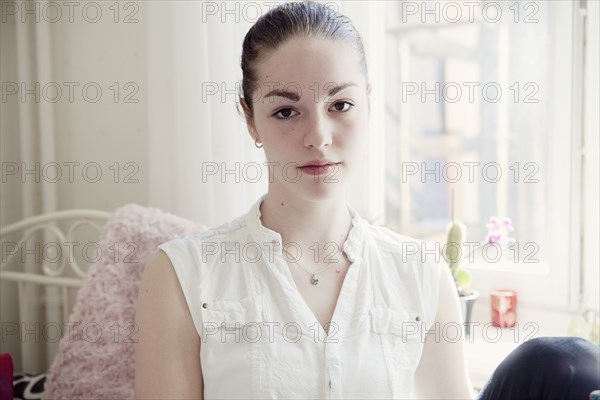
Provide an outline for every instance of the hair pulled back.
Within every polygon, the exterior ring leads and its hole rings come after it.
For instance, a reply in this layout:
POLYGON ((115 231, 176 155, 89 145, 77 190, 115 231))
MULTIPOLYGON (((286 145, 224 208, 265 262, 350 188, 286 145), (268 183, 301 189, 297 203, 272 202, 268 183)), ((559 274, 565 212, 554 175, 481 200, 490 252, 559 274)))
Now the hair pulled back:
POLYGON ((340 41, 352 44, 358 52, 363 73, 368 82, 368 71, 364 49, 361 37, 349 18, 326 5, 310 1, 302 2, 288 2, 270 10, 259 18, 247 33, 243 42, 241 65, 243 77, 242 82, 242 95, 247 105, 250 118, 253 114, 253 102, 252 95, 258 87, 257 64, 269 51, 275 50, 288 40, 297 36, 323 38, 340 41))

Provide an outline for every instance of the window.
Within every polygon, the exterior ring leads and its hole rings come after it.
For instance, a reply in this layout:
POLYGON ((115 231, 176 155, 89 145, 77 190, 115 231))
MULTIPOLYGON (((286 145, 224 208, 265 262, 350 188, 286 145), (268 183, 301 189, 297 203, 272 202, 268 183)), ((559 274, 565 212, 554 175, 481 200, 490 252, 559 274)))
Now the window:
POLYGON ((573 56, 578 38, 573 28, 575 3, 565 1, 455 2, 387 2, 386 45, 386 76, 389 86, 386 95, 386 226, 404 234, 444 244, 446 227, 453 214, 467 225, 469 242, 482 241, 487 236, 485 225, 491 216, 511 217, 517 246, 504 250, 501 258, 491 250, 475 254, 476 260, 469 265, 473 278, 473 287, 485 295, 491 290, 501 288, 517 289, 521 304, 536 307, 567 308, 572 299, 579 263, 578 243, 580 236, 577 211, 580 193, 577 154, 572 149, 578 133, 573 124, 581 116, 573 95, 577 90, 574 74, 581 65, 581 59, 573 56))

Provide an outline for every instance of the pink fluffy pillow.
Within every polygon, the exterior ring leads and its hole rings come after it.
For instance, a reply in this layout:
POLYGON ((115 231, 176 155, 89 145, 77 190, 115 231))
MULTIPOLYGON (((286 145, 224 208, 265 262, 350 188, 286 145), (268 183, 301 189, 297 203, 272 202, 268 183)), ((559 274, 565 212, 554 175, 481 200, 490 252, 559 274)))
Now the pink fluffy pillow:
POLYGON ((99 244, 102 251, 99 261, 90 266, 83 286, 79 289, 76 302, 69 320, 72 328, 65 330, 47 377, 43 399, 119 399, 134 398, 134 334, 135 310, 140 278, 147 260, 161 243, 190 234, 203 232, 207 227, 157 209, 134 204, 128 204, 116 210, 104 227, 99 244))

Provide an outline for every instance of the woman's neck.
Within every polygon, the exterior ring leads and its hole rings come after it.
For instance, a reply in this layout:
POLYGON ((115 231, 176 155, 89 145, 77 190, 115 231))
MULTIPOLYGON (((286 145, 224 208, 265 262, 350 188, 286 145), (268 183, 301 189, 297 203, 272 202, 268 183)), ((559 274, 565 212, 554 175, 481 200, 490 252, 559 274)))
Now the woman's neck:
MULTIPOLYGON (((313 262, 317 261, 317 254, 319 263, 329 257, 339 258, 342 250, 342 246, 348 236, 351 226, 351 215, 347 206, 345 194, 325 201, 311 201, 296 197, 292 199, 288 197, 277 193, 269 192, 260 206, 261 220, 262 225, 281 234, 284 247, 289 243, 294 243, 294 247, 300 246, 303 260, 307 257, 313 262), (318 248, 314 248, 316 241, 318 248)), ((287 248, 293 255, 298 251, 292 247, 287 248)))

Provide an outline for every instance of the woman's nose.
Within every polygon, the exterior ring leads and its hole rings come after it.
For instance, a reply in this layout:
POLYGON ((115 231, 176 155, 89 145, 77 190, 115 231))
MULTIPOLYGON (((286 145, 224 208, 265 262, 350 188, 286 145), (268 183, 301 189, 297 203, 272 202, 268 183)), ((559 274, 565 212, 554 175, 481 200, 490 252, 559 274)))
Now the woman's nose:
POLYGON ((316 111, 308 120, 308 124, 304 138, 304 145, 308 147, 313 147, 320 148, 331 144, 333 133, 332 131, 333 127, 326 115, 322 115, 316 111))

